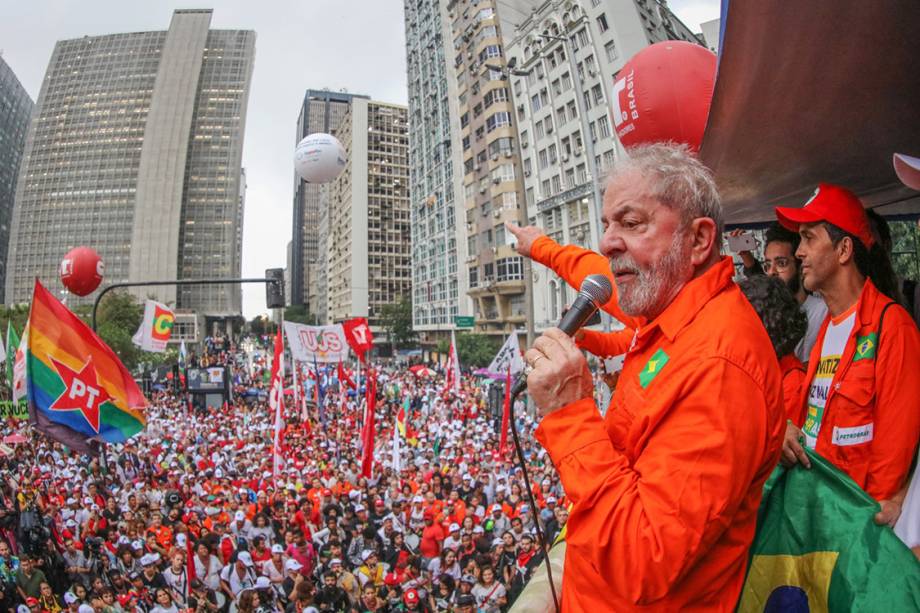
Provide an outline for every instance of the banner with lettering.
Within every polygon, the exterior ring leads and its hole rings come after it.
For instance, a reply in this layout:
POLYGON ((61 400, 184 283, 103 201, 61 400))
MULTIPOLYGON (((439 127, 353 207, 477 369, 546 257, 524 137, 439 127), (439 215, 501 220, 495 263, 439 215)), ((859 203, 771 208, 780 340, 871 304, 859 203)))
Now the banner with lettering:
POLYGON ((292 322, 283 321, 284 330, 293 359, 299 361, 332 363, 347 360, 349 348, 342 325, 338 324, 323 326, 311 326, 292 322))
POLYGON ((19 420, 28 419, 28 406, 26 400, 20 400, 15 402, 11 400, 0 401, 0 420, 12 419, 19 420))

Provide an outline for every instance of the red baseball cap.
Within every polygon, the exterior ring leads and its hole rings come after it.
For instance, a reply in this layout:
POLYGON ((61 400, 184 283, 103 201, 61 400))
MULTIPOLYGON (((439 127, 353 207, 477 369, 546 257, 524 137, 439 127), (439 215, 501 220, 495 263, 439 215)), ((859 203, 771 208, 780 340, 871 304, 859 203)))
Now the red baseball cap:
POLYGON ((843 187, 822 182, 802 208, 777 207, 775 211, 780 224, 790 230, 797 232, 800 224, 826 221, 859 238, 868 250, 874 242, 867 215, 861 203, 854 193, 843 187))
POLYGON ((407 590, 404 594, 403 598, 405 604, 409 604, 414 603, 419 601, 419 598, 417 590, 413 588, 407 590))

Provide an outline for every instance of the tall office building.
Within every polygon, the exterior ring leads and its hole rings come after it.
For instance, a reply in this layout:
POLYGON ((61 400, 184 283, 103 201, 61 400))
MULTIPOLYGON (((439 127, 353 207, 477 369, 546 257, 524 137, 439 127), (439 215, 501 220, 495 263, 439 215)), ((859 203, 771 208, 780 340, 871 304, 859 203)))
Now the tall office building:
POLYGON ((17 180, 34 103, 9 66, 0 55, 0 302, 2 298, 6 270, 11 221, 17 180))
POLYGON ((465 211, 462 198, 456 197, 455 180, 463 177, 459 132, 451 128, 460 122, 456 78, 450 78, 455 54, 445 0, 413 0, 405 2, 405 15, 409 101, 409 124, 410 194, 412 238, 412 276, 413 327, 423 344, 432 344, 441 338, 446 338, 454 327, 454 317, 472 315, 472 303, 467 294, 469 288, 467 268, 464 263, 467 257, 465 211))
POLYGON ((408 298, 411 283, 408 185, 409 177, 407 107, 354 98, 341 124, 339 137, 345 147, 347 163, 341 175, 329 185, 326 226, 329 232, 323 249, 328 255, 325 271, 328 322, 339 322, 355 316, 367 317, 376 337, 383 341, 383 332, 380 328, 382 307, 408 298))
MULTIPOLYGON (((316 273, 322 259, 319 247, 319 224, 322 214, 324 185, 307 183, 294 173, 294 188, 293 225, 292 232, 291 285, 287 286, 291 304, 307 304, 311 313, 317 313, 318 305, 310 303, 311 286, 317 283, 316 273)), ((368 96, 324 90, 306 90, 298 118, 295 144, 310 134, 321 132, 336 136, 342 119, 354 98, 368 98, 368 96)), ((311 291, 316 297, 316 287, 311 291)))
MULTIPOLYGON (((701 41, 668 10, 666 3, 647 0, 589 0, 579 3, 568 0, 549 0, 532 9, 508 10, 502 19, 516 22, 502 31, 508 59, 515 58, 515 74, 512 78, 512 96, 521 149, 524 189, 529 219, 544 229, 550 237, 562 243, 577 244, 597 250, 599 220, 592 221, 594 184, 586 139, 590 137, 596 168, 601 176, 625 153, 618 141, 610 117, 612 85, 619 70, 636 53, 652 43, 667 40, 701 41), (577 83, 581 82, 581 105, 577 99, 577 83)), ((534 309, 537 330, 556 325, 562 308, 574 299, 575 292, 548 268, 540 266, 534 268, 534 309)))
MULTIPOLYGON (((59 41, 55 47, 38 99, 36 115, 29 133, 16 196, 7 287, 7 302, 28 302, 36 275, 53 287, 61 258, 71 248, 83 244, 96 249, 105 261, 107 282, 239 276, 245 180, 241 165, 246 109, 254 58, 255 32, 210 29, 212 10, 176 10, 167 31, 127 33, 59 41)), ((155 294, 159 300, 215 318, 241 315, 240 287, 209 286, 145 288, 139 295, 155 294)))
POLYGON ((451 25, 454 75, 456 79, 463 172, 456 187, 463 200, 463 220, 467 233, 467 258, 461 263, 467 270, 470 296, 473 300, 476 332, 500 336, 525 326, 528 320, 523 261, 505 240, 504 221, 520 221, 523 203, 523 186, 517 135, 514 125, 514 113, 502 41, 502 25, 496 12, 496 0, 488 0, 472 4, 451 0, 446 7, 451 25))

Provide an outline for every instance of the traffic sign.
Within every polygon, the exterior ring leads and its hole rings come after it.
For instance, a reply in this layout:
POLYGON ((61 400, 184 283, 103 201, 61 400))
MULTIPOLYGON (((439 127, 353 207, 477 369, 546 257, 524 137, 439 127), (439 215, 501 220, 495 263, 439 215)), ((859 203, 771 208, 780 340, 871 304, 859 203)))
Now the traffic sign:
POLYGON ((455 316, 454 321, 455 327, 460 328, 474 328, 474 316, 455 316))

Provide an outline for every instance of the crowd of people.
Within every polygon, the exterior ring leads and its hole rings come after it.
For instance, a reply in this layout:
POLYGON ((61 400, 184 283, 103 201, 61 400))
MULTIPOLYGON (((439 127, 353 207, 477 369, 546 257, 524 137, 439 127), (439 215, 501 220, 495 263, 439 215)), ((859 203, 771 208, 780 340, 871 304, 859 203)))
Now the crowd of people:
POLYGON ((464 375, 458 390, 447 390, 442 375, 420 378, 405 368, 377 367, 377 429, 372 477, 361 477, 359 445, 367 370, 353 391, 337 374, 353 383, 357 373, 333 367, 321 373, 323 417, 313 401, 308 405, 309 421, 302 420, 302 394, 315 399, 309 379, 296 398, 288 393, 281 468, 273 466, 273 417, 265 396, 270 337, 247 342, 248 353, 228 342, 209 339, 199 364, 227 366, 235 385, 235 398, 223 406, 201 409, 177 386, 152 392, 145 431, 122 445, 108 446, 105 461, 75 455, 39 434, 0 461, 4 477, 0 497, 0 610, 24 613, 216 612, 287 611, 504 611, 544 557, 535 537, 534 515, 539 513, 550 538, 559 534, 567 519, 561 488, 544 452, 532 440, 533 419, 518 417, 538 508, 530 508, 511 450, 500 451, 493 407, 488 406, 483 378, 464 375), (391 443, 397 413, 408 407, 407 429, 398 452, 391 443))
POLYGON ((613 275, 618 295, 603 307, 627 325, 620 333, 579 332, 574 339, 552 328, 526 350, 528 390, 539 417, 518 406, 513 412, 531 485, 500 435, 501 408, 489 403, 487 380, 465 373, 455 385, 446 374, 394 365, 371 364, 373 383, 338 364, 288 379, 283 433, 267 400, 271 338, 207 339, 195 363, 226 368, 235 389, 222 407, 192 401, 178 378, 151 393, 146 430, 124 444, 109 446, 101 458, 80 457, 14 421, 4 426, 28 437, 0 459, 0 610, 20 613, 221 613, 343 611, 506 612, 571 521, 579 528, 566 535, 564 607, 570 610, 623 610, 651 602, 663 610, 734 610, 741 591, 763 485, 778 464, 807 467, 814 453, 827 459, 880 504, 875 523, 890 526, 920 556, 920 489, 914 469, 920 427, 916 285, 895 277, 889 258, 890 238, 883 220, 865 213, 855 194, 825 183, 802 208, 777 208, 778 224, 768 230, 762 261, 742 252, 744 280, 722 253, 721 210, 715 184, 701 164, 681 147, 656 146, 636 151, 608 183, 601 253, 555 243, 538 228, 508 225, 520 254, 552 269, 576 288, 588 274, 613 275), (626 354, 619 376, 602 376, 615 395, 601 411, 592 392, 597 386, 581 350, 603 358, 626 354), (366 389, 376 390, 373 436, 361 436, 367 413, 366 389))

